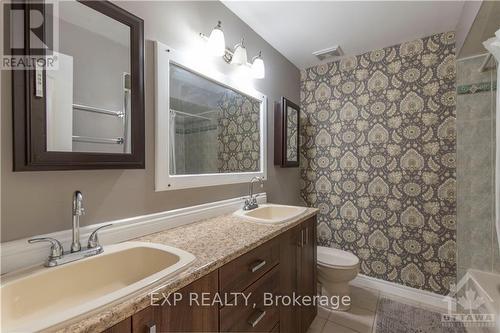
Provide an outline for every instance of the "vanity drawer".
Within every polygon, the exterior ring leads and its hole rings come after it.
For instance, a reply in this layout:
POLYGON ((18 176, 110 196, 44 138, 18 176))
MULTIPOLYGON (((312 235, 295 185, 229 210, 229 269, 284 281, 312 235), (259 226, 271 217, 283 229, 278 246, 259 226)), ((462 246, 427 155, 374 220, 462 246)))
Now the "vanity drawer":
POLYGON ((279 252, 280 247, 279 240, 276 238, 267 242, 253 250, 233 260, 219 269, 219 289, 221 293, 241 292, 268 271, 279 262, 279 252))
POLYGON ((274 268, 259 279, 244 291, 245 295, 250 295, 246 305, 242 296, 237 297, 238 303, 233 305, 227 305, 220 309, 220 332, 271 332, 278 325, 279 319, 279 307, 275 306, 264 306, 264 293, 270 293, 274 295, 279 295, 279 266, 275 266, 274 268))

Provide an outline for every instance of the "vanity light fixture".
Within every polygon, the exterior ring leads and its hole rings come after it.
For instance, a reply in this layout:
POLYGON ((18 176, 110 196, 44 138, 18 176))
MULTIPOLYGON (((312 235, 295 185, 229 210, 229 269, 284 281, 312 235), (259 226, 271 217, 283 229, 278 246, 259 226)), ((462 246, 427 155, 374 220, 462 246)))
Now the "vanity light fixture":
POLYGON ((263 79, 265 76, 265 67, 264 62, 261 55, 261 50, 258 55, 253 58, 251 68, 253 77, 257 79, 263 79))
POLYGON ((219 20, 217 26, 215 26, 211 33, 207 43, 210 54, 214 56, 224 56, 226 48, 225 45, 225 40, 224 35, 221 24, 221 20, 220 22, 219 20))
POLYGON ((247 66, 252 74, 253 77, 257 79, 263 79, 265 76, 265 67, 261 52, 256 56, 252 58, 252 64, 248 63, 248 57, 246 47, 245 47, 243 37, 240 43, 236 44, 233 51, 225 46, 225 41, 221 21, 219 21, 212 31, 208 38, 203 32, 199 34, 201 38, 207 42, 208 49, 210 54, 216 56, 222 56, 226 62, 232 65, 247 66))
POLYGON ((242 38, 240 43, 235 45, 234 51, 233 54, 230 64, 235 65, 246 65, 247 63, 247 53, 246 48, 244 45, 244 39, 242 38))

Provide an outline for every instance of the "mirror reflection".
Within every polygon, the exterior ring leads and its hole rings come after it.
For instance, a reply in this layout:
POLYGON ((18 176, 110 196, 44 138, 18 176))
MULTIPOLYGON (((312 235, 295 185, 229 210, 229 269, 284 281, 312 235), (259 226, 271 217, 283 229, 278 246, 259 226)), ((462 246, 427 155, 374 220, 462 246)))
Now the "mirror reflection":
POLYGON ((261 101, 246 95, 198 75, 177 65, 170 63, 170 131, 170 174, 174 175, 255 172, 260 170, 260 115, 261 101))
POLYGON ((287 137, 286 147, 287 161, 297 162, 298 158, 298 110, 297 110, 289 106, 287 107, 286 128, 286 139, 287 137))
POLYGON ((47 151, 80 152, 130 153, 130 104, 131 100, 130 73, 130 27, 76 1, 61 1, 59 5, 59 30, 58 70, 46 70, 47 151))

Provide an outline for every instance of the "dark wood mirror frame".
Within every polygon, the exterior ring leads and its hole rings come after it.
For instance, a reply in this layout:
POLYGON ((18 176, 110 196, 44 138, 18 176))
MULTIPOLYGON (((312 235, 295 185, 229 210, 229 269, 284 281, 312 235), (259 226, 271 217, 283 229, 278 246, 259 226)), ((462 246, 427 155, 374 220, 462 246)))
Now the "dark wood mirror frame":
POLYGON ((298 167, 300 158, 299 149, 300 141, 299 143, 300 123, 300 107, 286 98, 282 97, 280 102, 275 102, 274 119, 274 165, 278 165, 282 167, 298 167), (297 133, 298 137, 297 144, 297 161, 291 161, 287 160, 287 131, 288 107, 297 110, 297 133))
MULTIPOLYGON (((13 171, 73 170, 86 169, 145 169, 144 74, 144 43, 143 20, 108 1, 78 1, 81 3, 105 15, 130 27, 131 101, 131 154, 107 153, 59 152, 46 151, 46 105, 45 98, 35 98, 35 70, 12 70, 13 131, 13 171)), ((24 9, 25 35, 25 54, 30 55, 29 36, 29 12, 32 5, 27 2, 21 5, 24 9)), ((43 75, 44 91, 46 87, 44 70, 43 75)))

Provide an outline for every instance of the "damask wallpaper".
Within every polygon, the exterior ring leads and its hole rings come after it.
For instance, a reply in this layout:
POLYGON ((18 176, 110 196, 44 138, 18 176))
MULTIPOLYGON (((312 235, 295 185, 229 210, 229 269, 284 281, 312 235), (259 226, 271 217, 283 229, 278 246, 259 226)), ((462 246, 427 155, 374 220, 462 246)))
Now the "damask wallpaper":
POLYGON ((320 244, 349 251, 360 257, 362 274, 446 295, 456 276, 456 112, 454 32, 448 32, 404 43, 307 69, 301 72, 301 108, 303 112, 301 171, 302 181, 301 195, 308 205, 319 207, 318 234, 320 244))
POLYGON ((287 161, 292 161, 297 162, 298 152, 297 146, 298 136, 298 111, 288 106, 286 121, 287 132, 286 136, 287 140, 286 145, 286 152, 287 156, 286 157, 287 161))
POLYGON ((218 132, 218 168, 219 172, 247 172, 260 170, 260 123, 259 119, 260 113, 260 101, 251 98, 247 96, 230 91, 223 94, 223 96, 219 104, 220 110, 218 132))

